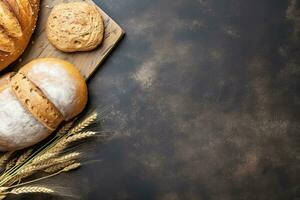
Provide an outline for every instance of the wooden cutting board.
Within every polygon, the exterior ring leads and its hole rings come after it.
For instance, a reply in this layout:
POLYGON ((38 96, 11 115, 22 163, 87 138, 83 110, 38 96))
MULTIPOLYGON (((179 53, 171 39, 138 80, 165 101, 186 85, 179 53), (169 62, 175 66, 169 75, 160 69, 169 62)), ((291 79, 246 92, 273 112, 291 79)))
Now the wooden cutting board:
MULTIPOLYGON (((103 43, 96 49, 92 51, 86 52, 64 53, 56 49, 48 42, 45 31, 47 19, 49 15, 52 8, 59 3, 68 2, 81 1, 79 0, 41 0, 41 7, 39 17, 37 24, 37 28, 31 40, 31 42, 25 52, 19 60, 16 67, 19 68, 23 66, 27 63, 36 58, 51 57, 60 58, 68 61, 74 64, 80 71, 87 80, 97 68, 109 54, 124 34, 124 32, 120 26, 102 10, 98 7, 101 13, 104 20, 105 26, 105 35, 103 43)), ((95 5, 95 3, 91 0, 84 0, 87 2, 95 5)))

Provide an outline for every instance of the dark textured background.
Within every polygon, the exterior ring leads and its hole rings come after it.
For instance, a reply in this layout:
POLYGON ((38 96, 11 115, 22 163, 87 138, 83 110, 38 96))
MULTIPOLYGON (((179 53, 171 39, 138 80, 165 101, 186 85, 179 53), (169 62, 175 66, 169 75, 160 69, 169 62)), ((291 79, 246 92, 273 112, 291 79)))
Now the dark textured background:
POLYGON ((143 200, 176 200, 180 199, 197 200, 300 200, 300 194, 300 138, 299 133, 300 123, 300 1, 295 0, 123 0, 96 0, 97 4, 117 21, 124 29, 127 35, 90 81, 90 107, 112 105, 107 122, 103 129, 116 131, 116 135, 107 141, 97 143, 97 149, 94 158, 101 161, 87 165, 73 173, 63 175, 62 185, 70 188, 83 199, 94 200, 126 199, 143 200))

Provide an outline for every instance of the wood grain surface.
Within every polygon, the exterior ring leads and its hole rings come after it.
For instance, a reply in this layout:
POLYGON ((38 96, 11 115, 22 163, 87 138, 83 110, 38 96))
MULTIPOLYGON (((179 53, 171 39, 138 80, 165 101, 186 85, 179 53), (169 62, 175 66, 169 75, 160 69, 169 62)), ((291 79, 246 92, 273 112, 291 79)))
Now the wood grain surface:
MULTIPOLYGON (((46 22, 52 8, 56 5, 60 3, 67 2, 74 2, 80 0, 41 0, 41 7, 36 31, 31 40, 30 44, 16 65, 17 69, 23 66, 27 63, 34 59, 38 58, 47 57, 51 57, 60 58, 68 61, 74 64, 80 71, 87 80, 97 68, 103 61, 122 37, 124 33, 121 27, 100 8, 98 7, 103 17, 105 25, 105 34, 103 43, 96 49, 92 51, 86 52, 64 53, 54 48, 49 42, 46 35, 46 22)), ((91 0, 87 0, 85 1, 97 5, 91 0)))

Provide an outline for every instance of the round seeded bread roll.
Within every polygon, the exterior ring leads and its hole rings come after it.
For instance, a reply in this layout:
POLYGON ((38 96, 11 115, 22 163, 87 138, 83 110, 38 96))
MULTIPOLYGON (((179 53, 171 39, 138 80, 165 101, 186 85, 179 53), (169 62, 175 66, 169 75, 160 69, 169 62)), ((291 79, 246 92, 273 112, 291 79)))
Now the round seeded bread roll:
POLYGON ((80 113, 84 108, 87 102, 87 87, 84 79, 76 68, 71 64, 63 60, 51 58, 44 58, 35 60, 24 66, 20 71, 15 74, 10 73, 0 78, 0 151, 9 151, 21 149, 33 145, 49 136, 59 125, 63 121, 67 121, 80 113))
POLYGON ((94 49, 102 42, 104 33, 104 26, 102 17, 99 11, 96 7, 85 2, 73 2, 71 3, 66 3, 60 4, 54 7, 49 16, 46 30, 48 39, 53 46, 60 50, 65 52, 88 51, 94 49))

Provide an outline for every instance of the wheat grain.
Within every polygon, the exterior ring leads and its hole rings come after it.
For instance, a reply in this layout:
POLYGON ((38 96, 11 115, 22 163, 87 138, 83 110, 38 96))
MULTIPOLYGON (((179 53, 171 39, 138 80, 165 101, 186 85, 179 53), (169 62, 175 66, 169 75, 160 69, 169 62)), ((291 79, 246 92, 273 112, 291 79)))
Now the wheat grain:
POLYGON ((31 147, 30 149, 29 149, 25 152, 22 154, 21 154, 16 163, 16 165, 18 165, 24 162, 31 154, 33 150, 31 147))
POLYGON ((75 163, 73 164, 72 164, 64 168, 63 171, 65 172, 73 170, 78 168, 82 165, 79 163, 75 163))
POLYGON ((95 121, 97 117, 97 113, 95 113, 91 115, 85 119, 73 128, 71 129, 69 133, 72 134, 73 134, 77 133, 81 131, 88 126, 93 122, 95 121))
POLYGON ((64 163, 59 163, 55 165, 49 167, 44 170, 45 172, 51 174, 59 171, 72 164, 76 161, 72 160, 70 161, 68 161, 64 163))
POLYGON ((0 195, 0 200, 2 200, 6 198, 6 195, 0 195))
POLYGON ((25 186, 27 187, 22 187, 16 188, 10 191, 9 193, 13 194, 17 194, 32 193, 54 193, 54 190, 51 189, 46 187, 36 186, 25 186))

